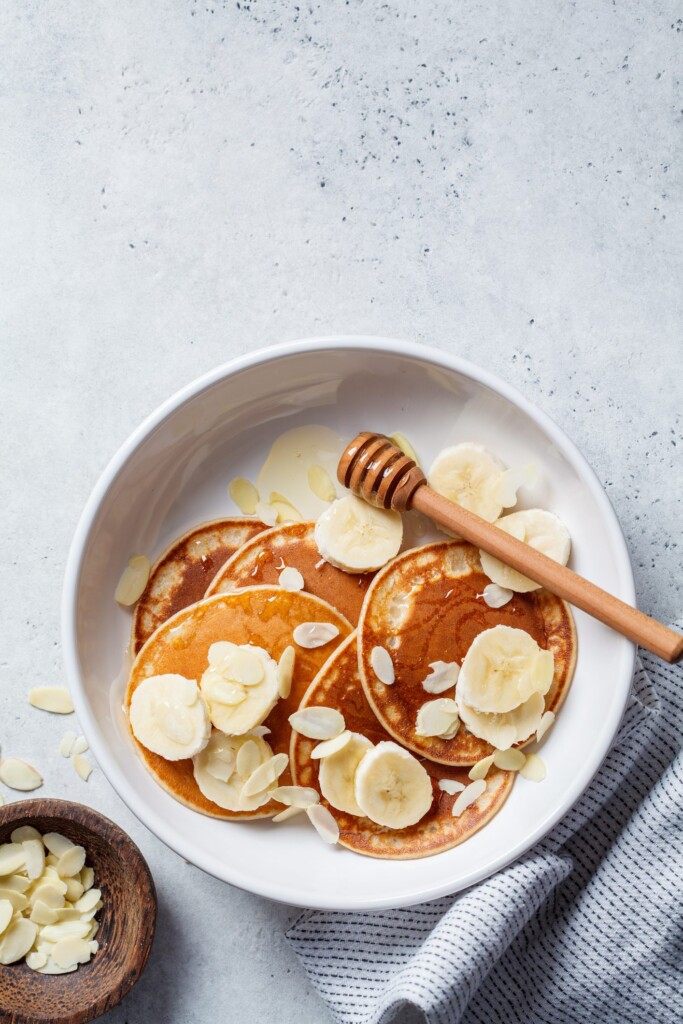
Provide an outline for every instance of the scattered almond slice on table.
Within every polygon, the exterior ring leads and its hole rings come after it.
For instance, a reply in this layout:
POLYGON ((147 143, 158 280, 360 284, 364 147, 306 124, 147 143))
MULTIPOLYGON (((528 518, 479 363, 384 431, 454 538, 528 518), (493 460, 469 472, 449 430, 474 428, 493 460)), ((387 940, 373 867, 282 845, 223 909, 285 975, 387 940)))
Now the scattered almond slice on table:
POLYGON ((29 691, 28 698, 30 704, 37 709, 58 714, 73 714, 74 708, 70 693, 66 688, 60 687, 35 687, 29 691))
POLYGON ((22 760, 15 758, 4 758, 0 763, 0 780, 11 789, 22 791, 32 791, 42 786, 43 782, 42 776, 33 766, 22 760))

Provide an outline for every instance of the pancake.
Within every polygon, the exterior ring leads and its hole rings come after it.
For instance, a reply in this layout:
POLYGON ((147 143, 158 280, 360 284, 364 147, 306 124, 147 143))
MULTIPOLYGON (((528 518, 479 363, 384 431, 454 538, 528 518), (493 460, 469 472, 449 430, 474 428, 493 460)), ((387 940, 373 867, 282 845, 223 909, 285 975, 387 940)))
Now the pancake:
MULTIPOLYGON (((431 809, 417 824, 400 830, 386 828, 363 817, 357 817, 334 808, 321 796, 321 801, 335 817, 340 831, 339 843, 360 854, 383 859, 415 859, 434 855, 458 845, 486 824, 505 802, 514 782, 514 773, 491 768, 487 776, 487 789, 483 795, 457 818, 452 817, 452 807, 457 797, 448 795, 438 788, 439 779, 453 779, 468 785, 467 769, 441 765, 421 759, 432 779, 434 799, 431 809)), ((343 712, 347 729, 364 734, 375 744, 393 738, 380 726, 365 697, 358 672, 356 635, 352 634, 334 653, 322 668, 303 698, 301 707, 321 705, 335 708, 343 712)), ((310 754, 316 742, 293 732, 290 753, 292 769, 297 784, 318 789, 318 761, 310 759, 310 754)))
MULTIPOLYGON (((470 765, 493 752, 493 746, 471 734, 462 723, 453 740, 417 736, 414 729, 419 708, 435 696, 426 692, 422 685, 430 663, 438 660, 461 663, 474 638, 485 629, 501 624, 526 630, 540 646, 554 653, 554 678, 545 699, 545 709, 557 712, 567 694, 573 676, 577 646, 573 617, 566 603, 543 589, 515 596, 501 609, 489 608, 480 595, 490 581, 481 570, 478 550, 465 542, 447 541, 404 552, 378 573, 366 596, 359 625, 359 669, 365 693, 382 726, 397 740, 411 750, 442 764, 470 765), (386 648, 393 659, 396 679, 389 687, 379 682, 370 665, 371 650, 377 645, 386 648)), ((522 747, 533 740, 533 736, 516 746, 522 747)), ((452 690, 437 696, 452 698, 452 690)))
POLYGON ((261 533, 228 560, 207 590, 207 594, 232 592, 239 588, 257 584, 277 585, 282 564, 298 569, 304 578, 304 590, 329 602, 355 625, 366 593, 375 573, 351 574, 338 569, 322 559, 314 538, 314 522, 284 524, 261 533))
POLYGON ((136 655, 145 642, 158 626, 178 611, 203 598, 207 587, 225 561, 250 539, 268 527, 252 517, 232 517, 207 522, 193 529, 174 542, 161 556, 152 568, 147 586, 136 606, 132 630, 132 649, 136 655))
MULTIPOLYGON (((279 701, 264 723, 271 729, 271 734, 265 737, 275 753, 289 751, 291 732, 287 717, 296 710, 309 684, 335 647, 351 633, 351 626, 334 608, 317 598, 306 594, 289 592, 277 587, 255 587, 238 593, 212 596, 182 610, 158 628, 143 647, 132 666, 125 699, 125 709, 129 708, 133 692, 145 678, 156 674, 176 673, 198 682, 207 666, 209 647, 216 641, 229 640, 237 644, 253 643, 264 648, 277 660, 292 640, 292 630, 301 622, 330 622, 339 628, 339 636, 320 648, 306 649, 294 644, 296 652, 292 689, 289 697, 279 701)), ((133 737, 142 760, 148 770, 163 788, 182 803, 209 816, 232 819, 243 819, 270 816, 283 808, 272 802, 253 812, 234 812, 217 806, 202 794, 194 779, 192 759, 169 761, 143 747, 133 737)), ((281 778, 281 784, 287 784, 288 770, 281 778)))

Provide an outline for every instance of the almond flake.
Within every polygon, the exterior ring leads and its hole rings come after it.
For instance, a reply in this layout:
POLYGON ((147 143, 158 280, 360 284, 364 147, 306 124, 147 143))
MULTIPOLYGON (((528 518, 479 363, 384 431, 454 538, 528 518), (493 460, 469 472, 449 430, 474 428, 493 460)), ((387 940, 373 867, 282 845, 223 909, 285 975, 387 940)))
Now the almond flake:
POLYGON ((273 799, 280 803, 304 809, 314 804, 319 803, 320 799, 318 792, 312 787, 292 786, 285 786, 274 789, 270 794, 273 799))
POLYGON ((13 917, 14 911, 12 903, 6 899, 0 899, 0 935, 5 931, 13 917))
POLYGON ((270 734, 271 734, 271 729, 264 725, 260 725, 255 727, 250 730, 250 735, 260 737, 262 738, 270 734))
POLYGON ((35 687, 30 690, 28 696, 29 703, 35 708, 49 712, 59 714, 73 714, 74 708, 70 693, 66 688, 60 687, 35 687))
POLYGON ((468 774, 469 779, 473 781, 481 780, 485 778, 490 768, 494 762, 494 755, 490 755, 481 759, 473 765, 468 774))
POLYGON ((85 891, 88 891, 94 885, 94 872, 91 866, 86 866, 81 870, 80 879, 85 891))
POLYGON ((41 932, 41 938, 48 942, 56 943, 64 938, 71 937, 82 938, 89 932, 89 923, 81 921, 63 921, 56 924, 44 926, 41 932))
POLYGON ((433 694, 439 694, 455 686, 457 681, 460 669, 459 665, 455 662, 450 662, 436 661, 430 664, 430 673, 427 675, 422 684, 426 692, 433 694))
POLYGON ((94 909, 96 904, 99 902, 101 895, 101 891, 98 889, 92 888, 75 902, 74 907, 79 913, 86 913, 94 909))
POLYGON ((285 649, 280 657, 277 668, 278 690, 279 694, 282 699, 286 699, 290 695, 292 683, 295 658, 295 648, 290 645, 285 649))
POLYGON ((302 515, 291 503, 287 498, 277 492, 271 492, 269 500, 271 506, 275 511, 277 516, 276 520, 278 524, 282 524, 290 522, 299 522, 303 521, 302 515))
POLYGON ((303 813, 305 809, 303 807, 293 806, 288 806, 282 811, 275 815, 272 819, 273 822, 279 823, 299 814, 303 813))
POLYGON ((82 755, 78 754, 73 757, 73 765, 77 773, 83 781, 87 781, 93 769, 91 762, 85 757, 82 755))
POLYGON ((78 964, 87 963, 90 959, 91 955, 90 944, 82 938, 71 936, 60 940, 56 944, 52 955, 54 960, 60 967, 69 968, 78 964))
POLYGON ((259 501, 256 506, 255 512, 258 519, 268 526, 272 527, 277 524, 278 511, 265 501, 259 501))
POLYGON ((392 685, 395 681, 395 671, 393 662, 390 653, 384 648, 380 646, 374 646, 371 652, 370 659, 371 666, 377 679, 385 685, 392 685))
POLYGON ((504 750, 495 750, 493 757, 493 762, 500 770, 520 771, 524 765, 526 760, 526 756, 522 751, 515 749, 506 749, 504 750))
POLYGON ((241 796, 245 798, 255 795, 267 789, 287 768, 289 761, 287 754, 279 753, 274 755, 260 765, 249 777, 242 788, 241 796))
POLYGON ((539 742, 548 731, 555 721, 555 714, 551 711, 546 711, 542 716, 536 732, 536 741, 539 742))
POLYGON ((73 848, 75 845, 71 840, 59 833, 47 833, 42 836, 42 841, 51 854, 59 858, 69 849, 73 848))
POLYGON ((350 731, 346 730, 334 738, 322 742, 318 744, 311 750, 310 755, 311 759, 320 759, 331 756, 344 748, 350 740, 353 734, 350 731))
POLYGON ((86 853, 82 846, 75 846, 63 853, 59 860, 57 867, 57 872, 62 879, 70 877, 80 873, 81 870, 84 866, 86 853))
POLYGON ((29 839, 22 843, 25 856, 25 871, 30 880, 35 880, 41 877, 45 866, 45 848, 41 840, 29 839))
POLYGON ((230 483, 228 489, 228 493, 241 512, 246 515, 252 515, 256 513, 259 502, 259 495, 258 491, 253 483, 244 477, 236 477, 230 483))
POLYGON ((461 792, 466 788, 465 784, 456 780, 446 779, 440 779, 438 783, 438 788, 449 795, 453 796, 461 792))
POLYGON ((25 850, 22 843, 8 843, 0 846, 0 875, 11 875, 23 868, 25 863, 25 850))
POLYGON ((460 794, 457 798, 452 808, 452 816, 458 817, 485 792, 487 783, 483 778, 470 783, 460 794))
POLYGON ((325 645, 338 636, 339 630, 337 626, 331 623, 323 622, 304 622, 295 627, 293 634, 294 641, 301 647, 308 649, 314 649, 325 645))
POLYGON ((60 743, 59 750, 60 754, 64 757, 67 758, 72 754, 73 746, 77 738, 76 733, 69 731, 64 734, 60 743))
POLYGON ((33 945, 38 930, 36 924, 25 918, 20 918, 13 921, 6 930, 0 939, 0 964, 6 965, 17 961, 25 956, 33 945))
POLYGON ((278 579, 279 586, 283 589, 290 592, 295 592, 303 590, 304 586, 304 579, 300 571, 293 567, 285 567, 280 573, 278 579))
POLYGON ((539 782, 543 781, 546 777, 546 768, 542 759, 537 754, 531 753, 526 756, 525 762, 520 771, 520 775, 530 781, 539 782))
POLYGON ((40 926, 56 923, 59 919, 60 910, 49 907, 46 903, 41 900, 36 900, 31 910, 30 919, 40 926))
POLYGON ((82 736, 78 736, 74 742, 73 747, 71 753, 74 755, 82 754, 89 749, 88 743, 85 737, 81 735, 82 736))
POLYGON ((133 606, 142 595, 148 583, 151 565, 148 558, 142 554, 131 557, 121 576, 114 595, 115 601, 123 606, 133 606))
POLYGON ((36 970, 43 967, 47 964, 47 955, 44 953, 35 951, 30 953, 26 957, 26 962, 29 968, 36 970))
POLYGON ((409 458, 412 459, 419 467, 419 462, 417 454, 412 446, 405 436, 400 432, 396 432, 389 435, 389 439, 409 458))
POLYGON ((40 787, 43 783, 42 776, 30 764, 15 758, 5 758, 0 763, 0 780, 10 788, 20 791, 31 791, 40 787))
POLYGON ((259 747, 254 740, 246 740, 238 749, 235 761, 235 766, 238 774, 244 779, 248 779, 261 764, 261 752, 259 747))
POLYGON ((324 502, 331 502, 335 500, 337 496, 335 487, 331 478, 325 469, 320 465, 317 464, 309 467, 307 475, 308 486, 314 495, 324 502))
POLYGON ((303 708, 289 716, 289 723, 295 731, 308 738, 318 740, 329 740, 341 734, 345 727, 344 719, 341 713, 335 709, 322 706, 303 708))
POLYGON ((321 804, 315 804, 305 809, 309 819, 324 842, 328 844, 333 845, 337 843, 339 839, 339 828, 335 819, 329 810, 321 804))
POLYGON ((12 906, 14 911, 22 912, 28 907, 29 901, 25 895, 15 890, 0 887, 0 900, 7 900, 12 906))
POLYGON ((514 597, 514 592, 495 583, 489 583, 484 589, 481 595, 476 595, 482 597, 487 605, 492 608, 497 609, 507 604, 514 597))
POLYGON ((416 735, 424 737, 437 737, 452 738, 453 734, 447 737, 459 722, 458 712, 456 702, 449 698, 439 698, 432 701, 426 702, 418 711, 415 729, 416 735))

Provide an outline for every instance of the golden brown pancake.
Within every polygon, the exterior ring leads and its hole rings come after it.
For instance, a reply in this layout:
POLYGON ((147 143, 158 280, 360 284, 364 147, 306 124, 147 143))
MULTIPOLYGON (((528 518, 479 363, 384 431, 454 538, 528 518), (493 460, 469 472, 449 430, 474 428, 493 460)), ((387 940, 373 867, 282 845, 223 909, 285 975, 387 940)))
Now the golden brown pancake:
MULTIPOLYGON (((277 587, 255 587, 238 593, 212 596, 182 610, 158 628, 143 647, 132 666, 125 701, 126 710, 137 687, 148 676, 175 672, 198 683, 208 664, 208 650, 215 641, 228 640, 238 644, 252 643, 266 649, 276 660, 291 643, 296 651, 292 689, 289 697, 279 701, 264 723, 271 729, 271 734, 265 737, 275 753, 288 753, 291 733, 288 717, 296 710, 310 682, 338 644, 350 634, 351 626, 334 608, 317 598, 306 594, 289 592, 277 587), (332 622, 339 630, 339 636, 322 647, 314 649, 301 648, 292 641, 292 631, 300 622, 332 622)), ((243 819, 270 816, 283 808, 271 802, 254 812, 235 812, 218 807, 201 793, 194 779, 192 759, 169 761, 150 751, 135 741, 144 764, 160 785, 181 802, 210 816, 233 819, 243 819)), ((287 784, 288 770, 281 778, 281 784, 287 784)))
POLYGON ((314 538, 314 522, 284 524, 260 534, 229 559, 207 590, 207 594, 231 592, 242 587, 258 584, 276 585, 283 563, 300 571, 304 580, 304 590, 326 600, 340 611, 353 625, 357 623, 364 597, 375 573, 351 574, 338 569, 322 559, 314 538))
MULTIPOLYGON (((372 708, 385 729, 404 746, 441 764, 470 765, 493 752, 493 746, 471 734, 462 723, 453 740, 417 736, 414 729, 419 708, 437 695, 427 693, 422 686, 432 661, 461 663, 475 636, 498 623, 527 631, 541 647, 553 651, 555 661, 554 678, 545 700, 545 709, 556 712, 566 696, 574 673, 577 645, 573 616, 565 602, 543 589, 524 594, 515 594, 508 604, 499 609, 489 608, 480 595, 490 580, 483 574, 477 549, 462 541, 439 542, 403 553, 378 573, 368 592, 359 623, 359 669, 364 690, 372 708), (376 678, 369 661, 374 646, 386 647, 393 659, 396 681, 387 687, 376 678)), ((453 697, 453 690, 437 696, 453 697)), ((516 746, 526 746, 533 737, 516 746)))
POLYGON ((252 517, 232 517, 204 523, 180 537, 159 558, 151 571, 149 581, 135 609, 132 633, 132 648, 135 655, 158 626, 177 612, 204 597, 207 587, 226 560, 255 535, 267 529, 266 525, 252 517))
MULTIPOLYGON (((469 784, 467 769, 441 765, 421 759, 432 779, 434 799, 431 809, 417 824, 400 830, 390 829, 379 825, 364 817, 357 817, 334 808, 321 796, 321 801, 334 815, 340 830, 339 842, 351 850, 372 857, 391 859, 416 859, 440 853, 461 843, 488 822, 505 802, 514 782, 514 773, 491 768, 487 776, 487 788, 484 794, 456 819, 451 813, 456 797, 439 790, 439 779, 450 779, 469 784)), ((303 698, 301 707, 321 705, 335 708, 343 712, 347 729, 364 734, 375 744, 392 738, 380 725, 365 698, 358 671, 356 634, 352 634, 334 653, 322 668, 303 698)), ((317 742, 292 731, 290 761, 296 784, 318 788, 318 761, 310 758, 311 751, 317 742)))

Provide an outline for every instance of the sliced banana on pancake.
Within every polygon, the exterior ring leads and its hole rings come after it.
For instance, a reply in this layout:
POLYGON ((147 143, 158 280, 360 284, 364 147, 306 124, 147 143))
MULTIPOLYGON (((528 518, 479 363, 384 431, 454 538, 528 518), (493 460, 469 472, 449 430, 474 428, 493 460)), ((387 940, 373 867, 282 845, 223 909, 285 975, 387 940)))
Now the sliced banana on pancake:
POLYGON ((136 739, 149 750, 171 761, 192 757, 206 747, 211 733, 211 726, 208 709, 195 680, 191 680, 177 674, 165 674, 150 677, 142 681, 133 694, 130 706, 130 724, 136 739))
POLYGON ((197 785, 204 796, 220 807, 234 812, 253 811, 268 803, 277 784, 276 780, 253 795, 245 796, 243 792, 245 785, 254 772, 273 759, 273 751, 267 742, 261 737, 252 733, 238 736, 228 736, 219 731, 214 731, 206 747, 193 758, 193 772, 197 785))
POLYGON ((433 792, 431 780, 425 768, 416 757, 392 741, 382 741, 364 755, 355 773, 355 798, 363 814, 376 823, 390 828, 401 829, 417 823, 429 810, 432 804, 433 792))
POLYGON ((347 572, 358 573, 375 571, 392 559, 399 552, 404 534, 400 512, 377 508, 350 494, 333 502, 320 516, 315 526, 315 539, 321 556, 332 565, 347 572))
POLYGON ((473 735, 486 741, 499 750, 506 750, 516 743, 522 743, 530 738, 537 730, 544 713, 544 697, 537 691, 526 701, 513 710, 500 714, 482 712, 474 709, 460 699, 458 705, 461 720, 473 735))
POLYGON ((436 457, 428 473, 428 484, 439 493, 489 522, 497 521, 504 507, 501 499, 508 497, 503 482, 506 467, 491 451, 481 445, 470 443, 463 443, 442 450, 436 457))
MULTIPOLYGON (((571 539, 568 529, 559 517, 553 513, 540 509, 531 509, 517 512, 503 517, 495 522, 496 526, 563 565, 567 564, 571 548, 571 539)), ((540 589, 540 585, 486 552, 480 551, 482 569, 490 579, 501 587, 520 593, 524 593, 540 589)))
POLYGON ((252 645, 238 645, 225 640, 211 644, 208 653, 209 664, 200 681, 201 693, 208 707, 209 716, 213 725, 228 735, 236 736, 246 733, 263 722, 280 698, 280 681, 277 662, 262 648, 252 645))
POLYGON ((474 639, 463 660, 456 689, 458 701, 480 712, 500 714, 511 711, 526 701, 535 693, 545 695, 552 684, 554 672, 554 657, 551 651, 542 649, 530 634, 524 630, 500 624, 485 630, 474 639))
POLYGON ((358 767, 365 754, 373 748, 373 742, 360 733, 352 732, 349 739, 339 751, 321 759, 318 778, 321 791, 325 799, 335 808, 353 815, 362 816, 364 812, 358 804, 355 793, 355 778, 358 767))

